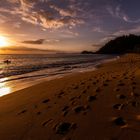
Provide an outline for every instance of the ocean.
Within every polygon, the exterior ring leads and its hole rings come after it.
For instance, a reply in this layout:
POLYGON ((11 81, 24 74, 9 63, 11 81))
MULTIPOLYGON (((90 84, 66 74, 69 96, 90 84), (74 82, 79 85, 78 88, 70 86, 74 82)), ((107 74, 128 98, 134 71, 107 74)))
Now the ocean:
POLYGON ((55 78, 61 77, 67 74, 72 74, 70 73, 89 71, 95 69, 97 65, 116 58, 118 56, 114 55, 109 55, 89 54, 45 54, 47 55, 42 54, 36 55, 38 54, 27 54, 21 55, 15 54, 17 55, 11 54, 13 55, 0 55, 0 96, 2 96, 14 91, 30 86, 43 81, 44 80, 49 80, 55 78), (10 60, 12 62, 8 64, 3 62, 6 60, 10 60))

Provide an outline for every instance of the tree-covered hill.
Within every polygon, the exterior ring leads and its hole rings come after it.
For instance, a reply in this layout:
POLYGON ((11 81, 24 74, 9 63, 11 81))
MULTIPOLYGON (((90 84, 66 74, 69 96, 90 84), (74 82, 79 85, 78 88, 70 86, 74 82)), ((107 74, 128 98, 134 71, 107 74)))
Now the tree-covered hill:
POLYGON ((140 53, 140 36, 130 34, 130 35, 118 37, 116 39, 112 40, 107 43, 100 49, 95 53, 110 54, 116 54, 131 53, 140 53))

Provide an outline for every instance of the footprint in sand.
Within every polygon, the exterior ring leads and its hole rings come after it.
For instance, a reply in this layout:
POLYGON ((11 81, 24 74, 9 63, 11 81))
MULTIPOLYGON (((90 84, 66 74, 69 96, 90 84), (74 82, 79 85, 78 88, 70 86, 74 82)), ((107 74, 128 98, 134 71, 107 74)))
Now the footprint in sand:
POLYGON ((136 86, 132 86, 132 89, 135 90, 136 88, 136 86))
POLYGON ((128 79, 128 77, 124 77, 124 79, 128 79))
POLYGON ((117 92, 121 90, 118 88, 116 88, 115 91, 117 91, 117 92))
POLYGON ((64 91, 60 91, 60 93, 56 96, 59 98, 60 98, 66 93, 64 91))
POLYGON ((134 78, 129 79, 132 81, 134 81, 134 78))
POLYGON ((113 122, 115 124, 118 126, 125 126, 126 124, 126 119, 125 121, 122 117, 118 117, 114 119, 113 122))
POLYGON ((139 102, 135 101, 132 101, 131 103, 133 107, 138 107, 139 106, 139 102))
POLYGON ((104 83, 103 86, 108 86, 108 84, 106 83, 104 83))
POLYGON ((58 123, 55 127, 55 133, 57 134, 64 135, 68 133, 69 131, 73 129, 73 130, 77 128, 77 124, 75 123, 63 122, 58 123))
POLYGON ((84 85, 86 83, 82 82, 81 85, 84 85))
POLYGON ((67 110, 69 110, 69 106, 64 106, 62 110, 63 117, 64 116, 66 116, 67 115, 69 111, 67 110))
POLYGON ((17 114, 19 115, 23 114, 27 112, 26 108, 25 110, 23 110, 17 114))
POLYGON ((114 76, 111 78, 116 79, 118 78, 114 76))
POLYGON ((76 97, 78 98, 79 99, 83 96, 80 95, 76 97))
POLYGON ((84 106, 77 106, 73 108, 73 109, 75 113, 79 113, 83 111, 85 111, 85 110, 84 106))
POLYGON ((122 110, 124 106, 124 104, 116 104, 112 106, 114 107, 113 108, 118 110, 122 110))
POLYGON ((136 82, 132 82, 132 85, 137 85, 137 83, 136 82))
POLYGON ((135 97, 139 97, 140 95, 140 94, 133 92, 131 92, 131 96, 135 97))
POLYGON ((118 86, 125 86, 125 84, 123 83, 119 83, 118 86))
POLYGON ((41 115, 41 114, 40 110, 38 113, 37 111, 37 115, 41 115))
POLYGON ((51 99, 46 99, 41 102, 44 103, 44 104, 49 102, 50 100, 51 99))
POLYGON ((36 105, 34 105, 34 108, 37 109, 39 107, 36 105))
POLYGON ((107 79, 106 78, 105 82, 111 82, 111 80, 107 79))
POLYGON ((100 80, 96 80, 97 84, 99 81, 100 80))
POLYGON ((86 93, 88 91, 86 90, 85 90, 81 93, 86 93))
POLYGON ((89 103, 90 102, 91 102, 97 99, 96 97, 97 95, 94 96, 92 95, 90 97, 89 95, 87 99, 89 103))
POLYGON ((75 97, 71 97, 70 100, 71 101, 75 100, 77 98, 75 97))
POLYGON ((80 86, 76 86, 72 89, 78 89, 79 87, 80 86))
POLYGON ((90 107, 89 105, 85 105, 85 106, 80 105, 73 108, 73 109, 75 113, 79 113, 84 112, 84 113, 91 108, 90 107))
POLYGON ((102 89, 98 87, 95 91, 95 92, 99 93, 101 90, 102 89))
POLYGON ((96 85, 98 83, 94 82, 93 81, 93 85, 96 85))
POLYGON ((90 81, 92 81, 91 77, 89 80, 90 81))
POLYGON ((43 122, 42 126, 46 127, 49 123, 53 122, 53 119, 50 119, 48 120, 44 122, 43 122))
POLYGON ((118 94, 117 97, 119 99, 126 99, 126 96, 122 94, 118 94))

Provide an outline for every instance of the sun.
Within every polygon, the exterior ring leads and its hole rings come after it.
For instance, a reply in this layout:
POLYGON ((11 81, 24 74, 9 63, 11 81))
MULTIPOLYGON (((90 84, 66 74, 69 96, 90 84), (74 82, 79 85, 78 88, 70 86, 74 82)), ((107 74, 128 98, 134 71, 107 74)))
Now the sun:
POLYGON ((8 38, 4 37, 5 36, 0 36, 0 47, 4 47, 9 46, 9 43, 8 38))

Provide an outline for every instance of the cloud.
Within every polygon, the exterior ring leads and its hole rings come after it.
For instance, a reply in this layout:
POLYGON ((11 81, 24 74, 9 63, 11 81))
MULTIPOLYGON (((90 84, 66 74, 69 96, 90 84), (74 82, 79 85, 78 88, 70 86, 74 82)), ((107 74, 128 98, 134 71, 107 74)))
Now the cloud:
POLYGON ((41 39, 37 40, 30 40, 24 41, 21 43, 27 44, 40 45, 44 43, 45 39, 41 39))
POLYGON ((71 0, 63 0, 63 1, 58 3, 58 2, 51 0, 53 1, 47 0, 7 0, 8 4, 8 8, 6 7, 2 7, 0 8, 0 12, 9 14, 14 15, 15 15, 21 19, 22 21, 36 25, 46 29, 56 29, 64 27, 74 27, 78 25, 84 24, 84 17, 79 17, 79 12, 80 8, 75 8, 76 4, 75 1, 71 0), (62 6, 60 5, 61 3, 62 5, 62 6))
POLYGON ((112 34, 112 36, 118 36, 130 34, 140 34, 140 26, 135 26, 137 27, 134 27, 130 29, 128 29, 120 30, 112 34))
POLYGON ((114 7, 110 6, 106 6, 108 7, 106 8, 110 15, 113 17, 121 19, 126 22, 131 23, 139 23, 140 21, 140 19, 138 19, 132 20, 124 11, 121 5, 120 4, 114 7))
POLYGON ((2 54, 45 54, 58 52, 56 50, 42 49, 30 48, 22 46, 15 46, 17 47, 13 46, 8 47, 2 48, 0 50, 1 55, 2 54))
POLYGON ((103 28, 96 26, 98 27, 93 27, 92 32, 101 33, 105 33, 107 32, 102 29, 103 28))
POLYGON ((120 30, 111 34, 108 33, 108 35, 100 40, 101 45, 102 44, 108 42, 108 41, 120 36, 125 35, 134 34, 138 34, 139 36, 140 32, 140 26, 138 26, 128 29, 120 30))

